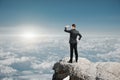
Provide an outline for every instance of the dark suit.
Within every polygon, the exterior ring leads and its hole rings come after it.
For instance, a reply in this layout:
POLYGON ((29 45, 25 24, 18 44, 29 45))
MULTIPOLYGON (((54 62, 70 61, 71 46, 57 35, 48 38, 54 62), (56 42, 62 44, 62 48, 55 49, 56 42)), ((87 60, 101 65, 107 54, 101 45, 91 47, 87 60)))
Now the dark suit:
POLYGON ((79 36, 79 40, 80 40, 82 36, 79 32, 80 31, 78 31, 75 29, 67 30, 66 26, 64 31, 70 33, 70 37, 69 41, 70 45, 70 62, 72 62, 73 54, 73 49, 75 51, 76 63, 78 61, 78 57, 77 44, 77 36, 79 36))

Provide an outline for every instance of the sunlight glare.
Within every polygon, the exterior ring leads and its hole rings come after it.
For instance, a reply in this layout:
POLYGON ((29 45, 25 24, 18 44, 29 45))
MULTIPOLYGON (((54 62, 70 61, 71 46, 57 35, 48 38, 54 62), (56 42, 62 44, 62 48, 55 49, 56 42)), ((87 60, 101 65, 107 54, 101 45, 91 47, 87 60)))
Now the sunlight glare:
POLYGON ((30 32, 25 32, 27 33, 23 33, 21 36, 22 38, 29 39, 33 39, 37 37, 37 34, 30 32))

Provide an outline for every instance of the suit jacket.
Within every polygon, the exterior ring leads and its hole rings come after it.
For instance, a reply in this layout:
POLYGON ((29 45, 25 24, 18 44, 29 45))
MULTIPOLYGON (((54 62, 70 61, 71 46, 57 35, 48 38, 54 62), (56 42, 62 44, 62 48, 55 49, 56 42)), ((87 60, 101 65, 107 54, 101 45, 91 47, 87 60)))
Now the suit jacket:
POLYGON ((75 29, 67 30, 66 26, 64 30, 64 31, 71 34, 70 35, 69 43, 77 43, 77 39, 76 41, 77 36, 79 36, 79 40, 80 40, 82 36, 79 32, 80 31, 78 31, 75 29))

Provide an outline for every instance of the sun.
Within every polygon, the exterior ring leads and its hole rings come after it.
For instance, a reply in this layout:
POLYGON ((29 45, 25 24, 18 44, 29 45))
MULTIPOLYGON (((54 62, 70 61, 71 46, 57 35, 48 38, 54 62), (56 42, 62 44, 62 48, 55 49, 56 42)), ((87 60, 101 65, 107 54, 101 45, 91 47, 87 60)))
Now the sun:
POLYGON ((37 37, 37 34, 36 34, 32 32, 27 32, 22 34, 21 33, 21 37, 25 39, 33 39, 37 37))

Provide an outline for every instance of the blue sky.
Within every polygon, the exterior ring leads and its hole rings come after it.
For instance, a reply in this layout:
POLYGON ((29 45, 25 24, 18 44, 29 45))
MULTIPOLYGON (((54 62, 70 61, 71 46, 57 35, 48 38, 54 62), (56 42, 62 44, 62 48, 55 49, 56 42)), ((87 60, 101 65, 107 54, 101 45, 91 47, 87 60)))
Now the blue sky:
MULTIPOLYGON (((26 25, 32 25, 32 29, 36 29, 39 32, 44 31, 41 33, 50 34, 61 34, 65 33, 63 31, 64 26, 68 24, 70 25, 73 23, 75 23, 77 25, 77 29, 83 34, 90 35, 88 34, 92 34, 113 35, 119 35, 120 33, 120 0, 0 0, 0 34, 17 34, 18 30, 26 28, 25 24, 26 25), (22 26, 19 25, 24 25, 24 27, 22 26)), ((27 31, 29 28, 29 26, 27 26, 27 31)))

